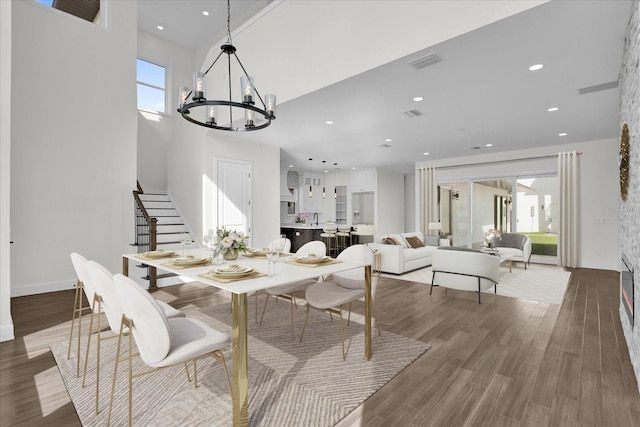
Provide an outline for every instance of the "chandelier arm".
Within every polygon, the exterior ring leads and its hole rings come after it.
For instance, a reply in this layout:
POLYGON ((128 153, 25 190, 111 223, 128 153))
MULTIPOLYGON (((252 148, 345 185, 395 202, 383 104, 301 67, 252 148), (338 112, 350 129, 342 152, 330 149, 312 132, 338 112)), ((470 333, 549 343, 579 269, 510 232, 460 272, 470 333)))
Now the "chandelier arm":
MULTIPOLYGON (((241 67, 246 77, 249 78, 249 76, 239 58, 235 52, 233 52, 233 54, 241 67)), ((258 91, 255 85, 253 85, 253 87, 259 100, 260 100, 264 109, 266 110, 266 105, 263 100, 258 91)))
POLYGON ((213 62, 209 67, 204 73, 204 75, 208 75, 207 74, 210 70, 215 64, 223 53, 225 53, 222 49, 221 51, 214 61, 213 62))

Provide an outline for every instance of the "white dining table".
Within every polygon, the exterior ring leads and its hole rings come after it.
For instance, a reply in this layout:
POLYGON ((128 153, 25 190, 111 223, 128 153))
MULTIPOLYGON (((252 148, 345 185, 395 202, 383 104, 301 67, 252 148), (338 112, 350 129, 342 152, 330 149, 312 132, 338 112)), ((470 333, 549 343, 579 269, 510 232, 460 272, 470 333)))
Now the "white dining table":
MULTIPOLYGON (((371 320, 372 308, 371 281, 371 265, 345 261, 312 267, 294 264, 286 261, 294 260, 294 257, 281 257, 276 268, 277 274, 224 283, 201 276, 211 270, 214 266, 210 265, 179 268, 171 265, 171 258, 143 258, 140 253, 123 254, 123 274, 128 276, 130 260, 142 263, 230 292, 232 305, 232 347, 233 371, 232 386, 233 426, 247 426, 249 406, 248 385, 248 348, 247 295, 255 292, 301 280, 310 279, 356 268, 365 268, 365 305, 364 316, 365 338, 365 356, 368 361, 372 356, 371 320)), ((260 273, 268 273, 268 267, 266 258, 244 256, 240 254, 237 260, 226 262, 253 268, 260 273)), ((212 254, 207 248, 189 250, 189 254, 198 257, 208 257, 212 254)))

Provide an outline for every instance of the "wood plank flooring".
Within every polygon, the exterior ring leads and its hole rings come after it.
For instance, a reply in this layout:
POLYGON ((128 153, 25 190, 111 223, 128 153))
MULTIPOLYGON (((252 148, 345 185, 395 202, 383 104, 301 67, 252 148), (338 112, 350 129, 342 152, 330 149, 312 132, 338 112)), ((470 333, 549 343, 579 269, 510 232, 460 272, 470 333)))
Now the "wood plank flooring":
MULTIPOLYGON (((342 427, 361 426, 640 426, 640 397, 619 320, 619 280, 616 272, 598 270, 578 269, 573 271, 563 304, 549 305, 487 294, 479 306, 475 293, 438 289, 430 297, 426 285, 385 278, 380 279, 376 301, 376 312, 381 329, 431 343, 433 347, 338 424, 342 427)), ((73 426, 80 424, 49 349, 49 344, 68 339, 73 291, 13 298, 12 309, 16 340, 0 344, 0 426, 58 425, 73 426)), ((160 289, 154 295, 178 308, 191 304, 202 307, 228 301, 227 295, 198 283, 160 289)), ((363 312, 361 304, 353 310, 363 312)))

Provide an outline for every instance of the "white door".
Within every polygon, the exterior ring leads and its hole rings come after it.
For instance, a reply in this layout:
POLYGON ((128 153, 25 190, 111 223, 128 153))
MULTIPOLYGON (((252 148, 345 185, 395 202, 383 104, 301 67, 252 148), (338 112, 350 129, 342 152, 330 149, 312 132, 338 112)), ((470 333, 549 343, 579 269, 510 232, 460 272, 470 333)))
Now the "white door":
POLYGON ((251 163, 246 161, 225 159, 218 159, 216 163, 217 177, 217 195, 218 217, 217 226, 244 232, 249 237, 251 233, 252 216, 251 201, 252 182, 251 179, 251 163))

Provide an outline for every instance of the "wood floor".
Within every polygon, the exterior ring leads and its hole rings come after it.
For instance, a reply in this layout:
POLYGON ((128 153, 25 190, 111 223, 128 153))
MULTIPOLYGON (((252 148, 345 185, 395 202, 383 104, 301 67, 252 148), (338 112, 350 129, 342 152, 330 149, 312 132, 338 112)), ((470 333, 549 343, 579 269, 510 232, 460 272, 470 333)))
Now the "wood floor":
MULTIPOLYGON (((478 306, 475 293, 438 289, 430 297, 426 285, 385 278, 380 279, 376 301, 376 313, 382 329, 431 343, 433 347, 341 422, 340 426, 640 426, 640 398, 619 319, 619 288, 617 272, 579 269, 574 271, 562 305, 549 305, 487 294, 478 306)), ((12 310, 16 340, 0 344, 0 425, 81 425, 47 346, 68 338, 73 291, 64 291, 12 299, 12 310)), ((225 296, 201 284, 195 283, 161 289, 155 296, 177 307, 194 304, 202 307, 228 300, 225 296)))

